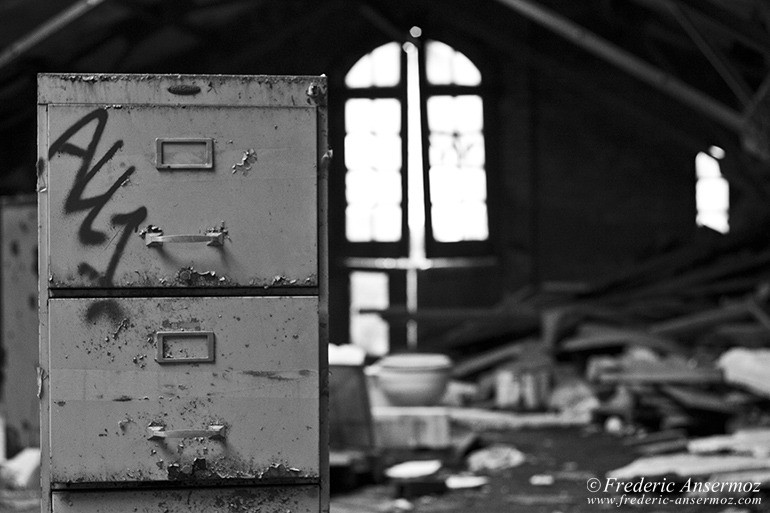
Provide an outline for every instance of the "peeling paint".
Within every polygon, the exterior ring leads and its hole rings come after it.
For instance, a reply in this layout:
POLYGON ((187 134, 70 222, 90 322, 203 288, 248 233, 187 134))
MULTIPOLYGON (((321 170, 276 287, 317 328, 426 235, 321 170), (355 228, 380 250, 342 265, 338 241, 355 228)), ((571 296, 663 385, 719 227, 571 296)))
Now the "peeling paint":
POLYGON ((112 335, 113 339, 117 339, 121 331, 129 328, 129 321, 126 317, 120 321, 120 322, 118 326, 112 335))
POLYGON ((199 271, 191 267, 182 267, 176 274, 173 281, 174 284, 182 285, 191 287, 206 286, 218 286, 230 284, 230 279, 226 276, 219 276, 218 278, 216 271, 199 271))
POLYGON ((257 152, 252 148, 245 151, 242 156, 240 161, 233 165, 231 169, 233 174, 237 172, 242 172, 244 176, 247 176, 252 167, 257 161, 257 152))

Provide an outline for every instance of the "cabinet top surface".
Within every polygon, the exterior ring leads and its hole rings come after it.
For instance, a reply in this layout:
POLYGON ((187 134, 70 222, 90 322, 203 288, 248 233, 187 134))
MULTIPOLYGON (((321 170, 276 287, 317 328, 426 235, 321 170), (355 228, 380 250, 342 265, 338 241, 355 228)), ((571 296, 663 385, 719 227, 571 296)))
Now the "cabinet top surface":
POLYGON ((103 103, 193 105, 247 105, 258 106, 313 107, 326 104, 326 76, 265 75, 203 75, 181 74, 104 74, 60 73, 60 74, 38 74, 38 104, 65 103, 77 103, 96 104, 103 103))

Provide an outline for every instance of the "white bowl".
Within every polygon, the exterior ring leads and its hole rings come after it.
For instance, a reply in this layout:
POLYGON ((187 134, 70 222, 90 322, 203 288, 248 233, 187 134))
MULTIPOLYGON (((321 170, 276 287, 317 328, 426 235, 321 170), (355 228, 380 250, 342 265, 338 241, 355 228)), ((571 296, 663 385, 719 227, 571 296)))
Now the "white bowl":
POLYGON ((398 406, 431 406, 437 404, 445 394, 452 366, 451 360, 442 354, 419 353, 388 356, 379 361, 376 376, 378 386, 393 405, 398 406))

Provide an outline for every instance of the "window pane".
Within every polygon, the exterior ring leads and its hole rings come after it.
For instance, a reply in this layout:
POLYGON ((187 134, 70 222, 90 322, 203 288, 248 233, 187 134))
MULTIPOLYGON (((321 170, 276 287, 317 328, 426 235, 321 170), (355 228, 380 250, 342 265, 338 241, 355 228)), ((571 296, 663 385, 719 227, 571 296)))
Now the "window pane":
POLYGON ((401 210, 400 206, 382 205, 377 205, 373 207, 369 205, 351 204, 346 208, 346 238, 352 242, 395 242, 401 239, 401 210))
POLYGON ((402 211, 399 205, 377 205, 372 212, 372 240, 378 242, 395 242, 401 239, 401 215, 402 211))
POLYGON ((446 85, 453 84, 469 86, 475 86, 481 84, 481 74, 477 67, 463 54, 443 43, 429 40, 426 44, 426 71, 428 82, 435 85, 446 85))
POLYGON ((699 212, 696 218, 697 225, 708 227, 721 233, 729 233, 729 224, 728 219, 723 212, 699 212))
POLYGON ((345 166, 349 169, 360 169, 364 168, 390 170, 400 170, 402 164, 401 141, 400 136, 387 136, 361 132, 348 134, 345 139, 345 166))
POLYGON ((695 158, 696 174, 696 224, 708 227, 726 234, 729 230, 729 198, 730 194, 728 182, 722 176, 719 161, 705 152, 701 152, 695 158))
POLYGON ((484 240, 488 238, 488 225, 486 204, 487 192, 483 127, 483 108, 481 98, 474 95, 454 96, 436 96, 428 98, 427 104, 430 148, 429 153, 429 169, 431 207, 434 238, 440 242, 456 242, 470 240, 484 240))
POLYGON ((463 210, 466 221, 463 226, 465 227, 464 240, 486 240, 489 236, 487 220, 488 218, 487 206, 485 202, 481 201, 470 201, 465 203, 463 210))
POLYGON ((452 48, 442 43, 434 41, 429 41, 426 45, 426 71, 428 82, 437 85, 444 85, 451 84, 452 78, 452 62, 453 52, 452 48))
POLYGON ((358 311, 365 308, 380 309, 388 308, 389 304, 388 283, 388 277, 386 273, 364 272, 355 271, 350 273, 350 327, 351 341, 356 345, 363 348, 369 355, 384 355, 388 350, 389 329, 387 324, 378 314, 362 314, 358 311))
POLYGON ((453 63, 453 83, 455 84, 467 86, 475 86, 481 84, 481 74, 477 67, 463 54, 459 52, 455 52, 453 63))
POLYGON ((464 240, 465 229, 464 226, 465 222, 462 209, 457 205, 452 205, 448 203, 437 204, 432 207, 433 225, 433 230, 434 238, 440 242, 456 242, 464 240))
POLYGON ((346 233, 348 240, 355 242, 377 241, 382 242, 393 242, 401 239, 401 193, 400 174, 396 172, 369 170, 349 170, 346 175, 346 191, 348 206, 346 213, 346 233))
POLYGON ((717 177, 721 177, 721 173, 720 166, 717 160, 706 153, 702 152, 696 156, 696 175, 698 178, 717 177))
POLYGON ((398 84, 400 77, 400 47, 397 43, 391 42, 378 48, 358 60, 347 74, 345 80, 346 85, 351 88, 384 87, 394 86, 398 84))
POLYGON ((370 207, 350 204, 346 209, 346 238, 352 242, 367 242, 372 240, 372 232, 370 216, 371 212, 370 207))
POLYGON ((429 161, 431 166, 443 166, 472 167, 483 168, 485 163, 484 139, 482 134, 443 134, 435 132, 430 134, 430 140, 429 161))
POLYGON ((696 201, 699 211, 727 211, 729 207, 729 187, 725 179, 719 178, 704 178, 699 180, 696 185, 696 201))
POLYGON ((346 212, 346 234, 349 241, 356 242, 393 242, 401 239, 402 186, 401 181, 402 153, 400 101, 394 99, 351 99, 345 103, 346 135, 345 139, 346 197, 349 206, 346 212))
POLYGON ((485 202, 470 202, 466 201, 457 205, 445 204, 434 204, 432 208, 434 238, 439 242, 453 242, 488 239, 487 211, 485 202))
POLYGON ((368 132, 380 134, 399 134, 401 126, 401 119, 400 102, 396 99, 351 99, 346 101, 345 108, 345 125, 347 133, 356 132, 368 132))
POLYGON ((427 102, 429 130, 445 133, 459 132, 464 133, 474 133, 483 131, 483 104, 481 98, 476 95, 463 95, 459 96, 431 96, 427 102))

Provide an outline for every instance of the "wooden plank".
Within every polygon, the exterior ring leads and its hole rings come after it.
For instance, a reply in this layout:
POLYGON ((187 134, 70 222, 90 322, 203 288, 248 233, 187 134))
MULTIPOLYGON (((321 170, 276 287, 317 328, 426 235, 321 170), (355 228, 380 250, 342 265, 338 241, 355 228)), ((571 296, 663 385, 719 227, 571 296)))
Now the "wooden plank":
POLYGON ((663 476, 672 474, 683 477, 708 476, 717 473, 722 473, 766 469, 770 469, 770 458, 756 458, 749 456, 734 456, 728 455, 710 456, 682 453, 677 454, 665 455, 639 458, 628 465, 608 472, 606 477, 621 480, 630 480, 641 477, 650 477, 663 476))
POLYGON ((747 454, 761 457, 770 455, 770 429, 748 429, 741 430, 729 435, 719 435, 691 440, 688 445, 688 451, 697 454, 715 454, 720 453, 747 454))
POLYGON ((629 383, 640 384, 685 384, 696 385, 719 384, 724 382, 722 372, 718 369, 690 369, 684 368, 666 368, 634 369, 612 372, 604 372, 598 376, 599 382, 607 384, 625 384, 629 383))
POLYGON ((733 322, 743 320, 750 317, 750 312, 746 303, 742 302, 674 319, 654 324, 648 331, 653 334, 672 337, 698 333, 714 326, 727 322, 733 322))
POLYGON ((580 335, 565 340, 560 343, 558 349, 563 352, 574 352, 623 347, 628 346, 641 346, 656 350, 664 354, 684 352, 681 346, 675 341, 634 330, 611 329, 604 333, 580 335))
POLYGON ((492 367, 522 355, 525 350, 530 349, 533 344, 538 345, 539 339, 530 337, 514 341, 497 348, 464 360, 455 365, 452 371, 452 376, 457 379, 461 379, 492 367))
POLYGON ((359 309, 357 313, 366 314, 375 314, 390 322, 404 322, 408 320, 415 320, 419 322, 444 323, 456 324, 467 321, 498 322, 509 322, 515 324, 521 322, 530 324, 535 315, 533 312, 501 311, 492 309, 476 308, 421 308, 415 311, 410 311, 404 307, 392 307, 387 309, 359 309))
POLYGON ((734 414, 739 410, 739 406, 725 400, 723 396, 700 390, 696 390, 673 386, 663 386, 659 390, 687 409, 706 411, 728 414, 734 414))
POLYGON ((493 411, 479 408, 449 408, 450 419, 455 424, 481 431, 509 430, 554 427, 583 426, 591 422, 591 413, 577 414, 537 413, 517 413, 493 411))
POLYGON ((380 448, 419 448, 442 449, 451 446, 450 416, 447 409, 442 407, 408 407, 385 406, 372 408, 376 445, 380 448))

